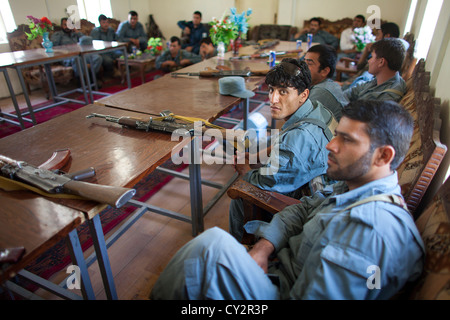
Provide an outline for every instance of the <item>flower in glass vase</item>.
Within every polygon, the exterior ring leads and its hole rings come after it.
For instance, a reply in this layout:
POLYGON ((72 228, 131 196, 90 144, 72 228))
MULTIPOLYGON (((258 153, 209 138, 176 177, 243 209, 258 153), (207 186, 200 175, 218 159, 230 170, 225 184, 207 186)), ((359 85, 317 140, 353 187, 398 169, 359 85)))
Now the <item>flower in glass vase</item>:
POLYGON ((219 20, 215 18, 209 23, 212 27, 210 29, 210 36, 212 41, 215 46, 222 42, 227 46, 228 46, 231 40, 236 38, 238 34, 237 26, 231 21, 229 17, 223 17, 219 20))
POLYGON ((28 40, 32 40, 38 37, 39 36, 44 36, 44 34, 49 32, 49 31, 53 30, 53 26, 51 22, 47 17, 43 17, 40 19, 34 17, 30 15, 31 16, 26 16, 29 21, 29 23, 30 33, 26 33, 28 40))

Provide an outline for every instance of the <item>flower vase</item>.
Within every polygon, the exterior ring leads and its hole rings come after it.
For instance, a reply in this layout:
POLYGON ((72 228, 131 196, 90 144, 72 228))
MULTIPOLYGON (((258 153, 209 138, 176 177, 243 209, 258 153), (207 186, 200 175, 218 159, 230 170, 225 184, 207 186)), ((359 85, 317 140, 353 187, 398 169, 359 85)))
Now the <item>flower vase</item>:
POLYGON ((48 32, 44 32, 43 35, 43 40, 42 45, 45 49, 45 52, 48 53, 52 53, 53 51, 52 46, 53 48, 53 44, 51 40, 50 42, 49 35, 49 33, 48 32))
POLYGON ((233 46, 232 51, 233 49, 233 55, 237 56, 238 54, 239 56, 239 49, 241 45, 241 35, 240 31, 238 35, 235 40, 234 38, 233 46))
POLYGON ((218 51, 218 55, 217 55, 219 59, 224 59, 225 53, 225 44, 223 42, 219 42, 218 45, 217 49, 218 51))

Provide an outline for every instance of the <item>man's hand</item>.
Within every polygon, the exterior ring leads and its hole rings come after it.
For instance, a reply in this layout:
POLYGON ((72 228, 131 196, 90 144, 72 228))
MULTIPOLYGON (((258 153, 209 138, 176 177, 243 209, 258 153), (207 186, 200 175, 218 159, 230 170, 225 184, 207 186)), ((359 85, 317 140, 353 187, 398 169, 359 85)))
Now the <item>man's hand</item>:
POLYGON ((161 66, 162 67, 166 68, 175 67, 177 66, 175 62, 173 61, 166 61, 162 63, 161 66))
POLYGON ((186 66, 192 64, 192 62, 188 59, 183 59, 180 61, 180 65, 182 66, 186 66))
POLYGON ((268 263, 269 257, 275 249, 272 243, 269 241, 265 239, 260 239, 249 252, 250 255, 256 262, 264 271, 266 274, 268 271, 268 263))
POLYGON ((131 41, 134 45, 139 46, 139 39, 135 39, 131 38, 130 41, 130 43, 131 41))
POLYGON ((185 36, 190 35, 191 31, 189 27, 185 27, 184 32, 183 30, 185 36))
POLYGON ((246 152, 243 157, 242 154, 243 153, 238 152, 237 155, 234 156, 234 163, 233 165, 236 171, 239 175, 243 175, 249 171, 251 170, 251 168, 249 164, 249 153, 246 152), (245 162, 243 163, 242 164, 242 159, 245 159, 245 162))

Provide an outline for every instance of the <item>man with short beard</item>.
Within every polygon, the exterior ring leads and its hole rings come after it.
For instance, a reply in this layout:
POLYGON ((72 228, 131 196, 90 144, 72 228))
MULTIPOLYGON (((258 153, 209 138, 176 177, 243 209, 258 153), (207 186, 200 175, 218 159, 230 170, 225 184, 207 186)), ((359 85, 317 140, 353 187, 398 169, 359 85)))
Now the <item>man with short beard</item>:
POLYGON ((391 101, 359 101, 347 104, 333 138, 326 147, 329 152, 327 175, 340 181, 309 197, 303 197, 300 204, 289 206, 274 216, 269 224, 258 221, 247 222, 246 229, 261 238, 249 251, 226 232, 218 228, 209 229, 185 245, 173 258, 156 282, 150 297, 154 299, 317 299, 389 299, 405 286, 408 282, 416 280, 422 272, 425 251, 423 242, 410 214, 402 205, 403 199, 395 170, 402 161, 408 149, 413 130, 413 119, 401 105, 391 101))
MULTIPOLYGON (((67 22, 68 18, 61 18, 61 31, 58 31, 53 34, 51 40, 54 46, 66 45, 79 43, 80 39, 86 36, 81 32, 77 31, 75 28, 71 29, 68 27, 67 22)), ((99 54, 90 55, 89 62, 97 75, 102 65, 102 58, 99 54)), ((62 61, 62 64, 66 66, 71 66, 74 71, 75 77, 79 77, 79 72, 74 58, 62 61)))

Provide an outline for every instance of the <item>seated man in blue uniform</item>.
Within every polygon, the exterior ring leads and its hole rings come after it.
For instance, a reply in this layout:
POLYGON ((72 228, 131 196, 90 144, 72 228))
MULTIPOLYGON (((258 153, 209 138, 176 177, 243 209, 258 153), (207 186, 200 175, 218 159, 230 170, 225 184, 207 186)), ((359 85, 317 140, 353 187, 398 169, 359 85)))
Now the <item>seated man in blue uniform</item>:
POLYGON ((211 228, 192 240, 176 253, 153 287, 150 298, 158 299, 389 299, 409 282, 418 278, 422 271, 425 252, 424 245, 410 213, 400 205, 403 201, 396 171, 408 149, 413 130, 413 119, 401 105, 391 101, 360 101, 350 103, 344 108, 342 117, 335 131, 335 138, 326 146, 329 151, 327 175, 340 181, 309 197, 302 198, 300 204, 288 207, 274 216, 269 224, 258 221, 250 221, 245 227, 261 238, 249 251, 226 232, 218 228, 211 228))
POLYGON ((368 62, 369 67, 368 72, 375 77, 369 81, 360 83, 353 87, 344 90, 344 95, 348 102, 363 99, 390 100, 396 101, 400 101, 406 91, 406 84, 399 72, 400 71, 406 54, 404 45, 399 39, 391 38, 385 38, 374 43, 371 47, 371 57, 368 62))
POLYGON ((201 22, 202 18, 202 15, 200 11, 195 11, 192 17, 192 21, 181 20, 177 22, 178 27, 180 27, 183 31, 183 35, 188 38, 188 42, 182 44, 182 49, 196 54, 200 54, 200 50, 201 40, 207 37, 207 30, 201 22))
MULTIPOLYGON (((90 34, 93 40, 112 41, 117 41, 117 35, 113 29, 109 25, 108 19, 105 15, 101 14, 98 19, 100 24, 100 26, 93 29, 90 34)), ((122 50, 116 50, 118 51, 109 52, 101 54, 103 61, 102 65, 104 69, 105 74, 110 75, 114 73, 115 60, 123 54, 122 50)))
POLYGON ((170 38, 169 48, 164 51, 161 55, 157 57, 155 64, 156 68, 163 71, 168 72, 174 71, 179 69, 202 61, 201 56, 185 50, 181 48, 181 41, 178 37, 174 36, 170 38))
POLYGON ((129 43, 129 52, 131 52, 132 46, 136 46, 137 49, 144 51, 147 47, 148 42, 148 38, 143 26, 138 20, 138 16, 137 12, 132 10, 128 15, 128 20, 120 23, 117 30, 117 40, 123 42, 129 43))
MULTIPOLYGON (((55 46, 74 44, 79 43, 81 38, 86 37, 83 33, 75 29, 71 29, 67 26, 67 22, 68 18, 61 18, 61 31, 58 31, 53 34, 51 40, 55 46)), ((91 63, 94 70, 97 75, 102 65, 102 57, 97 54, 92 54, 88 62, 91 63)), ((75 77, 79 77, 79 71, 76 63, 74 58, 62 61, 63 66, 70 66, 73 68, 75 77)))
MULTIPOLYGON (((318 102, 311 102, 309 97, 311 82, 311 75, 308 67, 305 62, 290 58, 282 60, 280 64, 267 73, 265 81, 269 88, 269 98, 272 118, 285 121, 278 136, 272 143, 268 150, 260 152, 258 158, 263 165, 259 168, 253 168, 248 162, 240 164, 239 158, 235 165, 236 171, 241 175, 242 179, 264 190, 279 192, 298 199, 305 194, 311 194, 309 182, 315 178, 321 180, 326 171, 327 151, 325 147, 332 137, 332 132, 328 128, 328 124, 333 123, 337 124, 331 112, 318 102), (261 161, 270 153, 268 161, 261 161), (270 170, 276 166, 276 170, 270 170)), ((241 199, 234 199, 229 206, 230 233, 240 241, 243 235, 244 215, 243 203, 241 199)))
POLYGON ((311 73, 312 83, 309 99, 312 101, 319 101, 331 111, 336 119, 336 121, 340 119, 343 106, 348 103, 343 94, 341 86, 336 82, 332 80, 336 67, 337 55, 336 51, 333 47, 326 45, 315 45, 308 50, 305 56, 304 60, 308 66, 311 73))
POLYGON ((321 22, 320 18, 315 17, 309 20, 309 27, 303 29, 295 35, 293 40, 302 40, 303 42, 307 42, 307 34, 309 33, 313 35, 312 42, 316 42, 320 44, 324 44, 329 45, 337 49, 339 44, 339 39, 331 34, 324 30, 320 30, 321 22))

